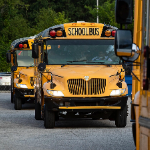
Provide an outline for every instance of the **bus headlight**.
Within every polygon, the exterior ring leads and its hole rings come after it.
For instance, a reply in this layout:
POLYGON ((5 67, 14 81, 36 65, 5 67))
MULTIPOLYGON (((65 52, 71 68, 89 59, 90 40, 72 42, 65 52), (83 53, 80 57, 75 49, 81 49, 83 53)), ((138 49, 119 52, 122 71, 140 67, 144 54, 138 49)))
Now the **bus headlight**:
POLYGON ((16 86, 20 88, 27 88, 26 84, 17 84, 16 82, 16 86))
POLYGON ((112 90, 110 94, 110 96, 118 96, 124 94, 125 90, 126 89, 119 89, 115 90, 112 90))
POLYGON ((64 94, 60 91, 48 90, 47 89, 47 93, 52 96, 64 96, 64 94))

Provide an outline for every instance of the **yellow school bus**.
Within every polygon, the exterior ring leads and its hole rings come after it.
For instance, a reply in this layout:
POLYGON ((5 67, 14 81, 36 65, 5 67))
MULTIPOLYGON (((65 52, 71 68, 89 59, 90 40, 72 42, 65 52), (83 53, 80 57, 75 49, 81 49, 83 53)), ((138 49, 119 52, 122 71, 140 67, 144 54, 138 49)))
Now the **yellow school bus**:
POLYGON ((116 127, 126 127, 127 110, 128 90, 125 80, 125 72, 123 68, 121 59, 115 55, 114 48, 114 38, 117 28, 115 27, 99 23, 79 22, 67 23, 50 27, 37 35, 32 46, 32 56, 35 60, 34 76, 35 76, 34 82, 35 86, 35 119, 43 119, 45 128, 55 128, 55 121, 59 120, 59 117, 70 118, 82 118, 103 119, 107 119, 115 121, 116 127))
POLYGON ((7 61, 9 64, 10 62, 12 66, 11 69, 11 102, 14 103, 14 107, 16 110, 20 110, 22 108, 22 104, 29 102, 34 102, 34 64, 34 60, 32 57, 32 44, 34 41, 33 39, 23 38, 19 39, 18 39, 12 42, 11 46, 11 50, 7 53, 7 61))
POLYGON ((136 45, 134 49, 131 50, 132 41, 131 38, 132 38, 131 34, 132 33, 127 30, 121 30, 116 32, 116 40, 115 49, 117 56, 119 56, 124 60, 129 61, 133 63, 132 80, 132 90, 131 113, 131 122, 133 122, 132 127, 133 136, 136 147, 136 150, 150 150, 150 88, 149 84, 150 74, 150 69, 148 69, 148 66, 150 66, 150 0, 138 0, 134 1, 134 5, 133 5, 133 1, 124 0, 120 1, 121 0, 116 0, 116 13, 121 14, 123 15, 122 20, 116 16, 118 23, 126 24, 128 19, 133 17, 131 17, 131 16, 133 9, 132 5, 134 6, 134 24, 133 43, 136 45), (127 6, 125 10, 128 10, 128 14, 127 16, 127 11, 122 13, 119 9, 120 6, 123 10, 122 6, 127 6), (123 39, 121 37, 127 37, 123 39))

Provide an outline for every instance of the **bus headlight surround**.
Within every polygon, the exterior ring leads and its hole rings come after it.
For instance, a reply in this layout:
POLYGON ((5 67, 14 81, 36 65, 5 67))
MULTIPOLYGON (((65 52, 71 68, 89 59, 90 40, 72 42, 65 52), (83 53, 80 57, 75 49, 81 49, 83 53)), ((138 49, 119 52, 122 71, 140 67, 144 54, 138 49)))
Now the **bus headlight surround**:
POLYGON ((51 90, 47 90, 47 93, 52 96, 64 96, 64 94, 60 91, 51 90))
POLYGON ((126 89, 115 89, 117 90, 112 90, 110 94, 110 96, 118 96, 124 94, 126 89))
POLYGON ((16 82, 16 86, 20 88, 29 88, 25 85, 27 84, 17 84, 16 82))

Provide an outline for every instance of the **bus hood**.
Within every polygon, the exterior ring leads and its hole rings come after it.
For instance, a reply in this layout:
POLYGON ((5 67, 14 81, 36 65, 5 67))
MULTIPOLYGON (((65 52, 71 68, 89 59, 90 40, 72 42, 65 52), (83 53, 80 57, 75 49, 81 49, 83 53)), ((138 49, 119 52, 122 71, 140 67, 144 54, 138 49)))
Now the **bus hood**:
POLYGON ((29 76, 29 77, 33 77, 34 75, 34 68, 31 68, 27 69, 23 69, 20 71, 18 72, 22 75, 29 76))
POLYGON ((118 66, 115 65, 110 67, 111 66, 101 65, 93 65, 95 66, 91 65, 87 66, 81 65, 83 66, 79 65, 73 66, 75 65, 71 66, 67 66, 59 68, 58 68, 51 70, 51 71, 54 76, 53 75, 54 79, 56 74, 56 76, 58 75, 62 77, 63 78, 84 78, 85 76, 89 76, 89 80, 91 78, 106 78, 110 76, 116 75, 119 70, 119 73, 122 67, 118 66))
MULTIPOLYGON (((54 87, 53 85, 51 89, 51 82, 45 82, 43 85, 43 89, 45 94, 48 95, 47 92, 48 89, 59 91, 62 91, 65 96, 68 97, 72 95, 76 96, 80 96, 82 95, 90 97, 95 96, 95 97, 102 96, 109 96, 113 88, 114 89, 118 89, 117 83, 119 82, 119 76, 118 72, 121 72, 122 66, 120 65, 114 65, 110 66, 106 65, 90 65, 86 66, 82 65, 68 65, 68 66, 52 68, 51 67, 50 71, 52 74, 52 83, 54 83, 54 87), (88 94, 83 92, 82 89, 91 89, 91 90, 88 94), (92 89, 96 89, 95 91, 99 92, 97 93, 92 93, 92 89)), ((126 88, 127 87, 125 83, 123 83, 122 86, 122 88, 126 88)))
POLYGON ((34 75, 34 68, 32 67, 33 68, 22 69, 17 73, 19 73, 19 77, 15 78, 14 81, 15 84, 14 84, 16 88, 16 83, 19 87, 19 83, 20 84, 26 85, 28 89, 33 89, 34 87, 33 81, 34 75))

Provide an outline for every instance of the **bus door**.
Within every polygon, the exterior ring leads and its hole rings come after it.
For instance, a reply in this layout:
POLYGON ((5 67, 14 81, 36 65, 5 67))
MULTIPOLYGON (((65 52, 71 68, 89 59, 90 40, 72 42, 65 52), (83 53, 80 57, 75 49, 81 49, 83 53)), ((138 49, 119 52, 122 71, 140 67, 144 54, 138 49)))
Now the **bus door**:
POLYGON ((140 142, 139 149, 142 150, 150 150, 150 84, 149 86, 150 80, 150 71, 149 67, 150 65, 149 61, 150 57, 150 9, 150 0, 143 0, 142 9, 142 27, 143 25, 142 32, 142 47, 141 66, 141 85, 140 100, 139 119, 139 124, 140 132, 139 130, 140 135, 139 136, 140 142))

